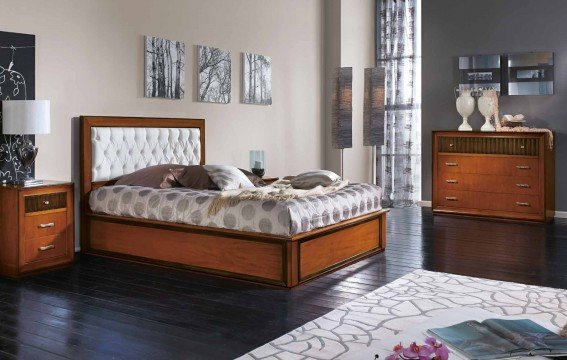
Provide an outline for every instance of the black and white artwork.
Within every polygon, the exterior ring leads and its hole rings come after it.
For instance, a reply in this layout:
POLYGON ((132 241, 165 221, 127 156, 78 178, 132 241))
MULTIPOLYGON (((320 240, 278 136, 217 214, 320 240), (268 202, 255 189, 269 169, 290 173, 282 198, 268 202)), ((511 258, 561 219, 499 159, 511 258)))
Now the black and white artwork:
MULTIPOLYGON (((35 35, 6 32, 0 32, 0 100, 35 100, 35 35)), ((15 181, 23 178, 27 175, 34 176, 34 166, 31 167, 29 174, 25 174, 25 169, 22 165, 17 157, 17 150, 22 137, 2 134, 0 136, 0 181, 4 182, 9 181, 15 181)), ((0 133, 2 129, 1 104, 0 106, 0 133)), ((29 136, 30 140, 34 143, 34 136, 29 136)))
POLYGON ((151 36, 145 36, 145 97, 156 98, 183 99, 185 94, 185 45, 184 43, 151 36))
POLYGON ((272 90, 271 86, 272 78, 272 61, 270 57, 251 53, 243 53, 243 102, 249 104, 272 105, 272 90))
POLYGON ((205 46, 197 46, 198 68, 197 67, 198 76, 198 101, 204 102, 225 103, 230 103, 231 99, 231 61, 230 52, 218 48, 205 46))

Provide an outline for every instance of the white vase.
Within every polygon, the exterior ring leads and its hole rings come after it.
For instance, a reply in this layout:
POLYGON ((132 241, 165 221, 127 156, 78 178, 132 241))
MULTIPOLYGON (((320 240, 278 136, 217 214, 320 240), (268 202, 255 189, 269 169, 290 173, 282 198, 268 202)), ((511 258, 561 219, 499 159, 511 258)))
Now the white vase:
POLYGON ((485 124, 481 127, 481 131, 495 131, 495 127, 491 124, 491 119, 494 114, 494 98, 491 96, 489 96, 489 90, 485 90, 482 95, 478 100, 478 108, 481 113, 485 118, 485 124))
POLYGON ((472 131, 472 128, 468 122, 468 117, 474 112, 475 104, 475 100, 472 96, 470 90, 462 90, 460 95, 456 101, 456 106, 457 110, 463 119, 463 123, 459 126, 458 131, 472 131))

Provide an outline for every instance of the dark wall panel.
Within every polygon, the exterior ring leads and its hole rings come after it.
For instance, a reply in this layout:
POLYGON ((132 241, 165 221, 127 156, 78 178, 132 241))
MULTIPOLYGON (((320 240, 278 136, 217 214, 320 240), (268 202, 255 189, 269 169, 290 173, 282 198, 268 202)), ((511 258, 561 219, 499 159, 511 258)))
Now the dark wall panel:
MULTIPOLYGON (((534 51, 551 51, 555 53, 555 94, 551 96, 508 96, 500 98, 500 115, 524 113, 530 125, 550 128, 556 132, 556 207, 558 211, 567 211, 567 187, 562 186, 562 179, 567 179, 567 166, 560 166, 567 163, 567 22, 564 15, 567 11, 567 0, 422 0, 422 73, 423 195, 423 200, 431 200, 431 151, 432 143, 431 130, 455 130, 462 121, 456 110, 453 90, 458 82, 457 60, 460 55, 508 53, 534 51)), ((469 120, 474 129, 479 129, 483 121, 478 109, 469 120)))

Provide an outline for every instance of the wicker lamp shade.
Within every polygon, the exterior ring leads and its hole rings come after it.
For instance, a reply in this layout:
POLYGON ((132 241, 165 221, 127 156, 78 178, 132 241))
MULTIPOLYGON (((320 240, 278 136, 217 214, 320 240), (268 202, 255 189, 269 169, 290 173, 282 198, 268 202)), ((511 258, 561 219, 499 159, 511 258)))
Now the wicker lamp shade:
POLYGON ((352 148, 352 67, 342 67, 335 70, 332 100, 332 146, 337 149, 352 148))
POLYGON ((384 105, 385 95, 384 89, 385 85, 385 70, 380 66, 375 68, 366 68, 364 74, 364 101, 363 124, 363 146, 380 146, 384 144, 384 123, 385 109, 384 105))

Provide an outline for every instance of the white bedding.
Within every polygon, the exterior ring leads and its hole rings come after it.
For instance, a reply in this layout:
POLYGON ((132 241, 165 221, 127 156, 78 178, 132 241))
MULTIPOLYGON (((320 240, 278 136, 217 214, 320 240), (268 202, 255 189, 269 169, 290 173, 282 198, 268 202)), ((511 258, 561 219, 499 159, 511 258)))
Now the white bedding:
POLYGON ((208 211, 213 198, 219 195, 219 191, 209 190, 199 190, 184 188, 160 189, 132 186, 107 186, 91 191, 89 204, 92 210, 97 213, 173 222, 186 224, 289 236, 333 224, 380 209, 381 187, 367 184, 351 184, 334 193, 276 202, 271 200, 263 201, 246 200, 230 207, 224 208, 214 215, 209 216, 208 211))

